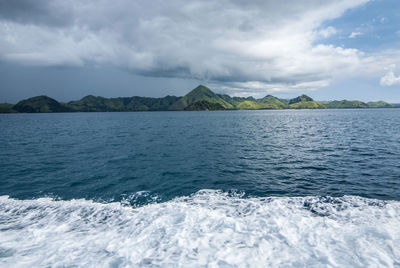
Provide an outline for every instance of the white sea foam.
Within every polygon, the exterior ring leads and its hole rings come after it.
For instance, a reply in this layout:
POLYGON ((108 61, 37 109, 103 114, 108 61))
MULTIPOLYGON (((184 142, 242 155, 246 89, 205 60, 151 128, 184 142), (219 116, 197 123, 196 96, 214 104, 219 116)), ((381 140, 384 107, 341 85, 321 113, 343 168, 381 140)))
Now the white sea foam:
POLYGON ((202 191, 192 196, 179 198, 170 201, 134 208, 118 203, 103 204, 85 200, 57 201, 47 198, 32 200, 18 200, 0 196, 0 267, 63 267, 68 266, 91 267, 119 267, 156 266, 193 267, 203 266, 216 267, 286 267, 290 266, 301 267, 345 267, 354 266, 393 267, 400 266, 400 201, 380 201, 358 197, 328 198, 313 197, 291 198, 280 197, 264 198, 249 198, 233 197, 217 191, 202 191))

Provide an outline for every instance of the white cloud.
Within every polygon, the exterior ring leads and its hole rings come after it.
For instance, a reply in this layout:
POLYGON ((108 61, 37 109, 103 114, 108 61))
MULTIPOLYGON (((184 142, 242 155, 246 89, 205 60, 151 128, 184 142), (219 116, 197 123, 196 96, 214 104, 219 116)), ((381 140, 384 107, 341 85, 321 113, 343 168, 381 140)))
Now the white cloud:
POLYGON ((330 26, 326 28, 319 31, 319 33, 322 37, 327 38, 337 33, 337 31, 334 27, 330 26))
POLYGON ((386 68, 387 72, 380 80, 380 84, 383 86, 387 86, 400 85, 400 76, 396 76, 394 72, 396 65, 395 64, 391 64, 386 68))
MULTIPOLYGON (((318 40, 322 37, 326 38, 336 33, 336 28, 330 27, 322 30, 318 30, 324 21, 339 17, 347 10, 368 2, 368 0, 292 0, 281 2, 270 0, 261 1, 227 0, 216 1, 206 0, 135 1, 125 0, 116 0, 112 4, 108 1, 77 0, 73 2, 40 0, 37 5, 49 5, 45 8, 35 7, 33 12, 40 11, 39 15, 30 16, 25 9, 23 16, 0 16, 0 59, 28 64, 54 66, 59 65, 81 66, 86 65, 112 65, 128 69, 132 72, 150 76, 190 77, 234 89, 258 90, 265 89, 279 91, 286 90, 313 89, 328 85, 331 80, 358 72, 366 58, 360 50, 318 44, 318 40), (53 6, 59 10, 61 6, 69 12, 59 13, 56 19, 52 10, 53 6)), ((19 12, 20 8, 14 8, 12 12, 19 12)), ((5 14, 8 9, 2 8, 5 14)))
POLYGON ((211 87, 218 90, 218 92, 223 92, 228 93, 232 96, 236 96, 245 97, 252 96, 258 98, 264 97, 267 94, 273 94, 279 92, 297 92, 312 91, 322 87, 328 86, 330 81, 326 80, 321 81, 298 83, 294 83, 289 85, 286 83, 267 83, 255 81, 241 82, 229 82, 222 85, 220 84, 211 84, 211 87))
POLYGON ((363 35, 363 33, 358 31, 356 32, 352 32, 349 36, 349 38, 354 38, 358 36, 363 35))

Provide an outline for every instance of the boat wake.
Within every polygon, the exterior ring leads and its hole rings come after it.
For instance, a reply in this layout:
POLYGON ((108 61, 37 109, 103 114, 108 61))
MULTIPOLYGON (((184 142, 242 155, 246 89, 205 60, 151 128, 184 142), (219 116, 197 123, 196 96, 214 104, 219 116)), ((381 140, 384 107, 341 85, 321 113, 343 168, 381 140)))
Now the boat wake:
POLYGON ((0 267, 66 266, 95 267, 156 266, 178 266, 182 267, 203 266, 219 267, 244 266, 258 267, 275 266, 386 266, 400 266, 400 201, 383 201, 352 196, 336 198, 328 197, 288 197, 246 198, 212 190, 203 190, 191 196, 176 198, 170 201, 136 207, 128 206, 124 202, 100 203, 84 200, 57 201, 50 198, 41 198, 33 200, 17 200, 4 196, 0 197, 0 267))

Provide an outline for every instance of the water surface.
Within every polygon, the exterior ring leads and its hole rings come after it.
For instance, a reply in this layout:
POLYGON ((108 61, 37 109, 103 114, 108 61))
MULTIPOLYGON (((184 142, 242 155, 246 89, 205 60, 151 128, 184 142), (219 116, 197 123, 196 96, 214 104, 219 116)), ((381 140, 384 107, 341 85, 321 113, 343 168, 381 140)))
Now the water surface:
POLYGON ((400 200, 400 109, 369 109, 365 110, 239 111, 191 112, 72 113, 64 114, 20 114, 0 116, 0 179, 2 184, 0 194, 22 199, 51 196, 67 199, 77 198, 119 200, 128 195, 142 191, 150 192, 165 200, 194 193, 201 189, 236 190, 251 196, 289 196, 328 195, 332 196, 355 195, 372 198, 400 200))
POLYGON ((400 109, 365 109, 360 110, 243 111, 33 114, 0 115, 0 266, 9 267, 400 267, 400 141, 400 109))

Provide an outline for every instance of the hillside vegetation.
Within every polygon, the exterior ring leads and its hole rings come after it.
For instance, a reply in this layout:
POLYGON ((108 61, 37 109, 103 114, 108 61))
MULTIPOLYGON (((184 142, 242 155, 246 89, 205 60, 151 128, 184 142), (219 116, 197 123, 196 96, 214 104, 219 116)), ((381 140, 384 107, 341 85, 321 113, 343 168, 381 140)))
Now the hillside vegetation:
POLYGON ((347 100, 319 102, 304 94, 292 99, 280 99, 271 95, 258 99, 251 97, 234 97, 224 94, 216 94, 207 87, 200 85, 182 97, 168 96, 161 98, 140 97, 138 96, 130 97, 108 98, 90 95, 86 96, 79 100, 61 103, 47 96, 39 96, 20 101, 15 105, 4 103, 0 104, 0 113, 11 113, 15 112, 26 113, 79 112, 111 112, 136 111, 199 110, 232 110, 245 109, 249 110, 270 109, 321 109, 368 108, 390 108, 399 107, 383 101, 370 102, 366 103, 359 101, 351 101, 347 100))
POLYGON ((199 101, 195 102, 184 108, 184 110, 192 111, 209 110, 225 110, 225 109, 221 104, 217 103, 209 102, 210 101, 201 100, 203 101, 199 101))
POLYGON ((0 113, 13 113, 18 112, 13 109, 13 107, 14 105, 7 103, 0 103, 0 113))
POLYGON ((61 112, 68 112, 72 111, 70 108, 64 105, 49 97, 45 96, 38 96, 36 97, 30 98, 19 102, 11 108, 13 109, 13 110, 24 113, 40 113, 61 112))
POLYGON ((202 101, 206 101, 210 103, 217 103, 219 104, 226 109, 229 109, 234 108, 232 104, 229 103, 210 90, 210 89, 202 85, 200 85, 181 98, 176 102, 168 109, 173 110, 181 110, 195 102, 202 101))

